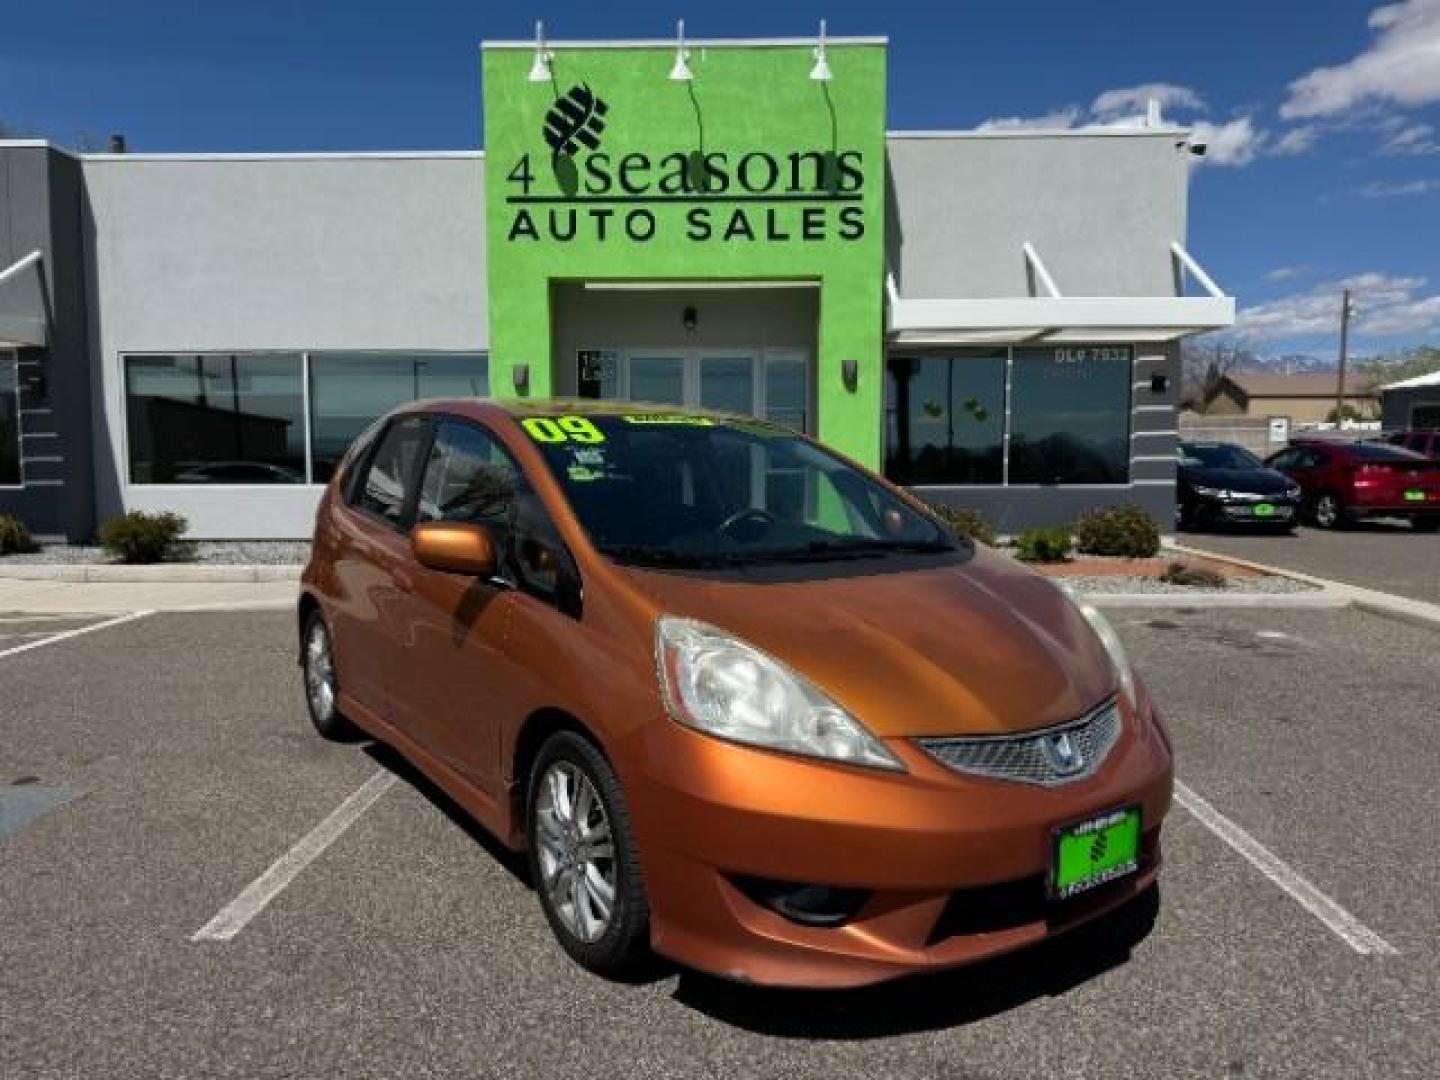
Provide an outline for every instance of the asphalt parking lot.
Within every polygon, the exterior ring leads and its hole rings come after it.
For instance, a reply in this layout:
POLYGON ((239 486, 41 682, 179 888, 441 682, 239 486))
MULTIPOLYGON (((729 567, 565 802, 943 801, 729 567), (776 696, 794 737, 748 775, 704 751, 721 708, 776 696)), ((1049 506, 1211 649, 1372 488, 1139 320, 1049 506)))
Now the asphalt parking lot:
MULTIPOLYGON (((1111 613, 1171 721, 1185 787, 1390 949, 1365 954, 1283 888, 1285 872, 1260 869, 1196 814, 1177 806, 1167 827, 1163 903, 1153 930, 1131 915, 1054 944, 961 972, 841 995, 757 991, 663 968, 636 985, 608 984, 573 966, 553 942, 519 868, 388 752, 323 743, 309 731, 293 660, 292 621, 286 613, 156 614, 45 644, 41 635, 0 643, 0 807, 29 806, 0 821, 0 1076, 438 1076, 1433 1077, 1440 1054, 1440 851, 1432 834, 1440 820, 1440 737, 1433 722, 1440 656, 1435 633, 1356 612, 1119 611, 1111 613), (363 787, 373 799, 351 826, 228 940, 191 940, 274 862, 363 787)), ((47 624, 15 622, 0 632, 39 635, 47 624)), ((59 634, 96 623, 55 623, 59 634)))
POLYGON ((1214 533, 1181 533, 1178 540, 1186 545, 1433 603, 1440 603, 1440 535, 1416 533, 1403 521, 1360 522, 1350 529, 1331 531, 1302 526, 1294 534, 1214 533))

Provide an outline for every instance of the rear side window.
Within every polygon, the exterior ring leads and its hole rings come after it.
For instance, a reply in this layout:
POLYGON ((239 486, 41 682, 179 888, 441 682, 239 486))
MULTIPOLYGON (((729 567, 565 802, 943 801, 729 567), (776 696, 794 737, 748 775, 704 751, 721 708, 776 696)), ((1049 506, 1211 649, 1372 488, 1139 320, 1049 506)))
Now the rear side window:
POLYGON ((1364 461, 1413 461, 1421 456, 1410 450, 1386 444, 1372 443, 1359 443, 1352 448, 1352 453, 1357 460, 1364 461))
POLYGON ((411 416, 396 420, 386 429, 367 464, 364 476, 357 486, 354 505, 398 528, 403 527, 415 480, 419 457, 424 448, 428 432, 428 422, 425 417, 411 416))

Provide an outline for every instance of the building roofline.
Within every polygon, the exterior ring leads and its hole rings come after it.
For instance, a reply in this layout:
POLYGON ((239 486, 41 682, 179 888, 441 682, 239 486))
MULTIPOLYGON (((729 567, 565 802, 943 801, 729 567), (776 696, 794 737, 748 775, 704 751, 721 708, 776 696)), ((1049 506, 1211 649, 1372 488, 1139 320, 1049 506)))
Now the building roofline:
POLYGON ((1132 137, 1143 136, 1177 138, 1187 138, 1193 133, 1191 128, 1166 125, 1158 127, 1098 127, 1057 128, 920 130, 886 130, 886 139, 942 140, 947 139, 1014 139, 1070 137, 1132 137))
POLYGON ((169 162, 204 161, 210 162, 366 160, 463 160, 484 159, 484 150, 444 150, 428 151, 415 151, 259 152, 167 152, 85 153, 74 155, 87 162, 124 162, 128 161, 169 162))
MULTIPOLYGON (((817 36, 804 37, 762 38, 685 38, 686 48, 755 48, 816 46, 817 36)), ((673 48, 677 45, 674 37, 650 39, 604 40, 545 40, 545 49, 591 50, 673 48)), ((839 37, 826 35, 826 46, 875 45, 888 45, 889 39, 885 36, 857 36, 839 37)), ((537 42, 533 39, 481 41, 481 49, 512 50, 535 50, 537 42)))

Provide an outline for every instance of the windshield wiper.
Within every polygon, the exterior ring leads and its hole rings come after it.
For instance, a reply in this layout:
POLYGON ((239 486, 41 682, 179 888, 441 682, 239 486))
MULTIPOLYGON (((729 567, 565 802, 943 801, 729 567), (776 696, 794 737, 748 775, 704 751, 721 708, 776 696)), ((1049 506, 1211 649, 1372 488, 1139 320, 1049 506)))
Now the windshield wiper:
POLYGON ((619 562, 633 565, 666 568, 699 569, 738 565, 745 561, 741 558, 718 554, 695 554, 638 545, 613 545, 598 547, 602 554, 619 562))
POLYGON ((936 553, 954 551, 953 545, 942 541, 897 541, 873 539, 858 539, 847 541, 813 541, 799 548, 750 553, 741 557, 753 562, 802 562, 853 559, 880 558, 893 553, 936 553))

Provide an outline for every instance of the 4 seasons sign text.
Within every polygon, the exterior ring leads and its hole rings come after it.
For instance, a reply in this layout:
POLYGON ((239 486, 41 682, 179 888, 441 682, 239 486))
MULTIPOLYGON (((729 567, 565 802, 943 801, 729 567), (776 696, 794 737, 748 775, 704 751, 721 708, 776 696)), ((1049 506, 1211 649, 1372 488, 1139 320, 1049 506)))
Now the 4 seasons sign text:
POLYGON ((507 241, 568 243, 577 239, 645 243, 673 234, 692 243, 817 243, 860 240, 865 234, 863 154, 853 149, 771 151, 681 149, 659 154, 634 151, 616 155, 602 148, 611 109, 587 84, 578 84, 556 99, 543 121, 544 150, 522 154, 506 174, 507 241))

